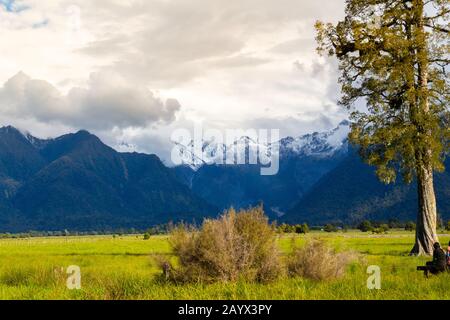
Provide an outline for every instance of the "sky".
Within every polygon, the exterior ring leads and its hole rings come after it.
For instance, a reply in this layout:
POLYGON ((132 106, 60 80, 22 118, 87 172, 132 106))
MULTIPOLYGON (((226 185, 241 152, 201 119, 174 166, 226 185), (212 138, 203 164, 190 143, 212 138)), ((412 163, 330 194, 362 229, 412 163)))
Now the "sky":
POLYGON ((131 0, 127 1, 109 0, 0 0, 0 126, 12 125, 41 138, 53 137, 82 129, 88 130, 119 151, 134 151, 158 154, 167 163, 171 148, 170 135, 177 128, 193 129, 195 123, 214 129, 280 129, 282 136, 296 136, 311 132, 331 129, 347 116, 338 105, 337 64, 333 59, 317 56, 314 27, 315 20, 335 22, 344 16, 344 0, 131 0))

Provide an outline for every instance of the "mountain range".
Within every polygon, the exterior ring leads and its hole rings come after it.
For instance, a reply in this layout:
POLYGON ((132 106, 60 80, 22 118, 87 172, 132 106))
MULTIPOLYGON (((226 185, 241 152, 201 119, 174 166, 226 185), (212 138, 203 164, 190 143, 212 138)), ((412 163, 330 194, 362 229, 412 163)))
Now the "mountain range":
MULTIPOLYGON (((297 223, 324 224, 330 222, 345 224, 354 224, 366 219, 384 221, 394 218, 404 221, 415 220, 417 212, 417 191, 414 183, 406 185, 399 179, 395 184, 387 185, 380 182, 376 176, 374 168, 367 165, 360 158, 355 147, 348 144, 349 121, 343 121, 333 130, 309 134, 298 137, 287 137, 271 144, 261 144, 249 138, 239 140, 229 146, 206 142, 201 150, 202 154, 195 154, 193 145, 182 146, 178 145, 180 156, 184 161, 184 165, 175 168, 178 177, 198 195, 221 209, 225 209, 230 207, 243 208, 262 203, 270 217, 281 222, 297 223), (276 176, 260 176, 260 166, 250 165, 219 165, 214 163, 224 155, 229 149, 248 156, 259 150, 268 151, 279 150, 280 170, 276 176)), ((443 173, 436 173, 435 184, 439 215, 444 220, 450 219, 450 175, 447 171, 443 173)), ((450 161, 446 161, 446 167, 450 167, 450 161)))
POLYGON ((123 227, 143 227, 172 221, 201 221, 206 216, 216 214, 217 209, 197 196, 185 185, 179 182, 173 171, 165 166, 157 156, 134 153, 120 153, 102 143, 97 137, 86 131, 81 131, 54 139, 42 140, 21 132, 13 127, 0 128, 0 231, 42 230, 98 230, 123 227))
POLYGON ((280 218, 313 187, 321 177, 336 167, 346 157, 348 150, 347 138, 349 131, 349 123, 345 121, 332 131, 309 134, 295 138, 287 137, 272 143, 260 143, 248 137, 244 137, 229 145, 217 144, 214 140, 205 142, 200 150, 201 154, 196 154, 192 143, 186 146, 177 145, 180 156, 185 164, 174 169, 179 179, 191 188, 194 193, 223 210, 232 206, 236 208, 243 208, 264 203, 265 211, 273 218, 280 218), (279 156, 279 171, 276 175, 268 176, 261 175, 261 165, 242 164, 224 165, 215 162, 222 162, 224 156, 228 158, 237 155, 246 159, 255 158, 258 152, 270 153, 277 152, 279 156))
MULTIPOLYGON (((415 219, 417 198, 414 184, 406 185, 400 182, 387 186, 379 182, 373 169, 361 161, 356 151, 348 142, 349 122, 343 121, 336 129, 294 137, 287 137, 272 143, 261 143, 244 135, 229 146, 212 140, 204 142, 199 155, 192 144, 175 146, 184 164, 174 167, 166 167, 157 156, 137 153, 120 153, 102 143, 95 135, 84 130, 52 139, 40 139, 11 127, 0 128, 0 232, 9 232, 33 230, 99 230, 119 228, 143 228, 172 221, 200 222, 206 217, 216 216, 229 207, 242 208, 262 204, 270 218, 281 222, 323 224, 328 222, 355 223, 364 219, 383 220, 394 218, 406 221, 415 219), (280 165, 278 175, 264 176, 260 174, 261 165, 220 165, 225 154, 244 154, 248 160, 254 151, 267 153, 278 152, 280 165)), ((436 189, 440 218, 450 219, 450 176, 448 171, 436 175, 436 189)))

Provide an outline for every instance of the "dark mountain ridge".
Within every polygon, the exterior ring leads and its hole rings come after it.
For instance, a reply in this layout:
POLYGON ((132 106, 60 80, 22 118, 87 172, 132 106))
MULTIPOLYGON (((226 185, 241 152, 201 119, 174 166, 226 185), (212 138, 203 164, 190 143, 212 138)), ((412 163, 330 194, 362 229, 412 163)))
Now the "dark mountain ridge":
MULTIPOLYGON (((39 139, 11 127, 0 128, 0 232, 15 232, 33 230, 77 230, 84 231, 134 227, 140 229, 173 221, 200 222, 206 217, 215 216, 229 207, 242 208, 262 204, 271 219, 295 224, 307 222, 313 225, 320 225, 330 222, 345 224, 354 224, 366 219, 385 221, 394 218, 404 221, 416 219, 417 198, 415 184, 407 185, 400 182, 386 186, 377 179, 374 168, 364 164, 355 151, 347 144, 348 123, 343 122, 333 131, 311 134, 295 138, 288 137, 279 141, 280 169, 276 176, 261 176, 260 165, 221 165, 210 162, 194 166, 187 164, 172 168, 166 167, 157 156, 137 153, 120 153, 102 143, 99 138, 84 130, 52 139, 39 139)), ((450 175, 448 171, 436 175, 435 184, 440 218, 450 220, 450 175)), ((242 139, 244 145, 233 144, 234 149, 252 153, 260 147, 254 140, 242 139)), ((204 146, 210 157, 217 157, 224 148, 212 142, 204 146)), ((194 158, 187 149, 182 151, 188 160, 194 158)))
POLYGON ((49 140, 42 140, 26 135, 11 127, 0 129, 0 145, 3 149, 0 153, 0 187, 3 195, 0 209, 1 231, 11 231, 12 225, 15 231, 28 230, 59 230, 63 229, 82 230, 97 230, 101 228, 132 227, 143 227, 171 221, 201 221, 204 216, 215 216, 218 210, 198 197, 186 186, 179 182, 172 170, 164 166, 157 156, 134 153, 120 153, 105 145, 95 136, 86 131, 81 131, 49 140), (21 221, 19 228, 16 221, 21 221))
MULTIPOLYGON (((336 168, 325 174, 303 198, 290 210, 283 220, 292 223, 306 222, 314 224, 322 224, 331 222, 347 224, 354 224, 366 219, 377 221, 387 221, 394 218, 404 221, 415 221, 417 213, 417 189, 414 181, 410 184, 404 184, 400 177, 395 184, 387 185, 380 182, 375 173, 375 169, 364 163, 353 149, 344 160, 338 164, 336 168)), ((450 175, 448 171, 435 174, 435 189, 437 200, 439 217, 445 221, 450 219, 450 175)), ((447 160, 445 164, 449 168, 450 160, 447 160)))

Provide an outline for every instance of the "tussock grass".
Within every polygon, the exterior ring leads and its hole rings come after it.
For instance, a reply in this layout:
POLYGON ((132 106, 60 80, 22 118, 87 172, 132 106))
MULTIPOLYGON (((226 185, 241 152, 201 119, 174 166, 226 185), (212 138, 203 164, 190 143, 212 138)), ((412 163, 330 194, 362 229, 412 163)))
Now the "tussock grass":
POLYGON ((9 266, 5 268, 0 276, 0 283, 9 286, 37 286, 48 287, 53 286, 64 283, 65 275, 58 267, 53 268, 49 266, 21 266, 19 267, 9 266))
POLYGON ((185 227, 180 227, 173 231, 170 240, 174 254, 178 259, 178 263, 175 267, 167 261, 162 264, 167 276, 176 282, 214 282, 218 281, 235 282, 242 280, 250 282, 269 282, 277 279, 283 273, 279 250, 276 242, 277 236, 273 227, 268 224, 268 220, 261 207, 238 212, 232 209, 218 219, 205 221, 199 230, 189 230, 185 227))
POLYGON ((309 241, 303 247, 294 246, 292 253, 288 256, 287 265, 289 275, 294 276, 298 276, 318 281, 332 280, 340 278, 344 276, 349 264, 357 260, 358 256, 355 252, 349 251, 341 252, 339 253, 334 249, 325 243, 324 241, 314 239, 309 241))

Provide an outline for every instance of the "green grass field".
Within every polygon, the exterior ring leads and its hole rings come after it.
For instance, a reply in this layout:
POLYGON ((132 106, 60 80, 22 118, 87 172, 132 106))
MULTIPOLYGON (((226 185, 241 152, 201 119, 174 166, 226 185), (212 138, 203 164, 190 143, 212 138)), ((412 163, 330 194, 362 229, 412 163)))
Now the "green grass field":
MULTIPOLYGON (((289 252, 294 237, 299 243, 312 236, 324 239, 339 250, 353 250, 362 254, 364 261, 352 264, 344 278, 328 282, 316 282, 304 279, 282 279, 270 284, 229 283, 180 285, 168 284, 158 280, 159 270, 154 260, 157 255, 170 255, 170 247, 166 236, 156 236, 146 241, 140 236, 111 237, 113 236, 12 239, 0 240, 0 299, 245 299, 442 299, 450 299, 450 274, 445 274, 427 279, 421 273, 416 271, 416 266, 424 264, 427 259, 407 256, 414 239, 413 233, 400 231, 391 232, 385 235, 374 235, 354 231, 345 233, 328 233, 316 232, 301 236, 280 236, 279 244, 283 252, 289 252), (82 290, 68 290, 65 284, 67 276, 64 272, 56 271, 74 264, 81 268, 82 282, 82 290), (381 290, 368 290, 366 284, 369 275, 365 272, 369 264, 381 266, 382 286, 381 290)), ((450 235, 440 235, 441 243, 448 243, 450 235)))

